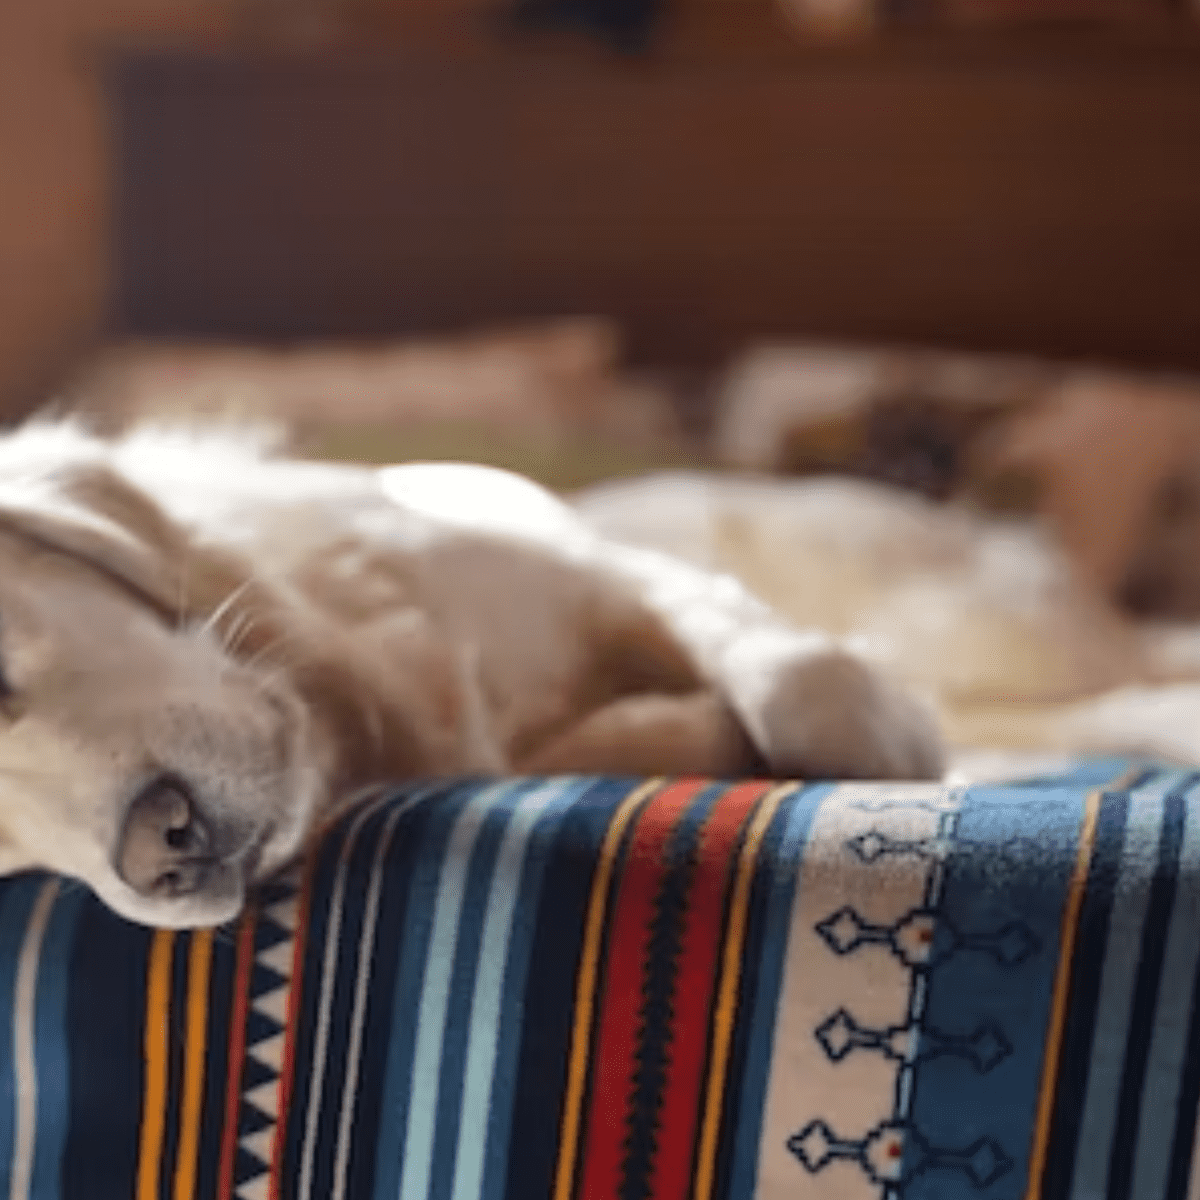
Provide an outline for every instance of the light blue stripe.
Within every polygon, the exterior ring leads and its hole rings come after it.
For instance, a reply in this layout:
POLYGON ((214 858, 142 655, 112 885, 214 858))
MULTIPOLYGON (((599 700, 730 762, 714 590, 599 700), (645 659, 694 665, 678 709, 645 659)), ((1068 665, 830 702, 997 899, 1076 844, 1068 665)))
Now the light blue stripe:
POLYGON ((1165 1195, 1177 1115, 1177 1102, 1185 1060, 1194 979, 1200 955, 1200 810, 1198 789, 1193 788, 1185 799, 1185 816, 1176 888, 1139 1117, 1138 1137, 1131 1200, 1160 1200, 1165 1195))
POLYGON ((415 1012, 420 1003, 442 865, 454 826, 469 800, 479 792, 476 784, 468 782, 447 790, 431 805, 421 830, 410 830, 409 850, 415 857, 405 903, 403 924, 399 939, 401 949, 395 977, 376 1153, 374 1200, 394 1200, 399 1190, 409 1110, 413 1100, 410 1088, 415 1050, 415 1012))
POLYGON ((438 1102, 442 1045, 459 925, 471 856, 488 814, 515 786, 510 784, 491 787, 470 800, 454 825, 440 877, 418 1012, 410 1089, 416 1103, 409 1103, 399 1195, 402 1200, 426 1200, 429 1191, 438 1102))
POLYGON ((42 945, 38 973, 35 1027, 38 1084, 37 1139, 30 1194, 38 1200, 48 1200, 61 1194, 61 1164, 66 1145, 70 1116, 70 1083, 67 1014, 71 962, 76 925, 85 894, 81 888, 68 886, 59 894, 42 945))
POLYGON ((775 1023, 791 924, 793 902, 803 872, 803 851, 816 811, 837 785, 811 785, 786 798, 775 821, 785 820, 784 832, 777 846, 764 845, 762 853, 769 856, 770 879, 750 1035, 741 1082, 729 1197, 750 1197, 755 1194, 763 1111, 773 1049, 775 1023))
MULTIPOLYGON (((354 966, 355 988, 345 1072, 342 1082, 342 1096, 334 1161, 334 1172, 331 1200, 345 1200, 354 1111, 358 1093, 358 1078, 362 1063, 361 1047, 368 997, 384 872, 397 825, 445 784, 431 783, 409 795, 400 803, 392 805, 377 836, 364 904, 354 966)), ((356 841, 360 828, 356 821, 344 835, 348 842, 356 841)), ((334 893, 342 889, 344 872, 340 866, 334 893)), ((302 1174, 302 1190, 311 1186, 311 1174, 306 1180, 302 1174)), ((368 809, 373 818, 379 810, 375 804, 368 809)), ((342 864, 347 867, 350 861, 343 851, 342 864)), ((311 1166, 302 1164, 302 1171, 311 1171, 311 1166)), ((306 1138, 306 1156, 309 1143, 306 1138)))
MULTIPOLYGON (((505 996, 523 987, 532 929, 526 927, 520 973, 515 971, 514 920, 519 900, 525 910, 535 912, 542 871, 529 872, 537 878, 526 878, 526 861, 535 832, 543 839, 590 784, 582 780, 559 780, 523 797, 504 836, 488 901, 473 999, 452 1196, 454 1200, 480 1200, 486 1183, 489 1195, 502 1195, 505 1181, 504 1163, 488 1152, 489 1142, 501 1147, 506 1142, 513 1101, 511 1086, 504 1096, 493 1096, 505 996)), ((515 1054, 515 1030, 510 1029, 511 1048, 515 1054)), ((510 1018, 515 1005, 507 1004, 510 1018)))
POLYGON ((15 987, 17 966, 28 920, 46 875, 38 874, 6 880, 0 902, 0 1014, 7 1014, 7 1018, 0 1018, 0 1190, 6 1197, 9 1192, 13 1161, 16 1114, 16 1088, 13 1020, 15 1011, 15 987))
POLYGON ((465 1071, 475 985, 494 872, 506 830, 523 795, 506 795, 504 803, 489 813, 477 839, 466 873, 466 886, 459 919, 455 955, 449 983, 449 999, 444 1017, 439 1067, 439 1089, 427 1200, 450 1200, 459 1134, 465 1071))
POLYGON ((1092 1200, 1107 1193, 1109 1149, 1115 1126, 1133 996, 1150 888, 1156 869, 1166 795, 1183 780, 1181 771, 1156 775, 1149 785, 1132 793, 1126 835, 1122 849, 1099 990, 1086 1093, 1077 1144, 1071 1200, 1092 1200))

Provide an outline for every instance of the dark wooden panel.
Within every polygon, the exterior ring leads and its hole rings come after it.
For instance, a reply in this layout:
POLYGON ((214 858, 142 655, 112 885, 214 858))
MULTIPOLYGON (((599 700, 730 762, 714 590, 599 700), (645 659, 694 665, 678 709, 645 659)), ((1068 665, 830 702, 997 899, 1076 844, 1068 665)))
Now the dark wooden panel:
POLYGON ((1200 366, 1200 56, 997 56, 835 55, 774 64, 554 62, 543 59, 256 58, 168 55, 124 56, 110 74, 117 115, 119 231, 113 325, 122 332, 250 336, 381 335, 564 312, 601 311, 625 319, 641 356, 701 361, 759 333, 882 337, 1200 366))

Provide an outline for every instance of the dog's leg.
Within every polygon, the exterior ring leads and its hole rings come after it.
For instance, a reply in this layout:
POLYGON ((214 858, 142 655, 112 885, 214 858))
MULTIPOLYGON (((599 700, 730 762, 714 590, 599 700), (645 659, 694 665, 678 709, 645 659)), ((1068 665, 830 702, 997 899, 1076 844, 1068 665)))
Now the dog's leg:
POLYGON ((714 777, 739 777, 769 774, 768 768, 725 701, 711 689, 684 695, 638 695, 624 697, 595 710, 547 744, 513 764, 516 771, 533 774, 580 773, 650 775, 702 775, 714 777))
POLYGON ((937 778, 943 772, 941 742, 934 711, 852 650, 821 631, 794 629, 729 576, 715 576, 654 552, 613 545, 606 548, 606 562, 636 589, 693 658, 699 672, 735 714, 772 775, 837 778, 937 778))

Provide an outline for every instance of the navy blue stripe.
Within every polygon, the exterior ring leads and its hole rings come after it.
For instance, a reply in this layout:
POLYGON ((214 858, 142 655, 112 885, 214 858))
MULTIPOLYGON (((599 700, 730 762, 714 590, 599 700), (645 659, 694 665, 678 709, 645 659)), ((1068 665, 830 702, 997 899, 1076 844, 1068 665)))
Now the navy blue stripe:
POLYGON ((204 1197, 216 1196, 224 1124, 233 989, 236 967, 236 935, 232 926, 219 929, 214 934, 210 976, 202 1118, 196 1165, 197 1196, 204 1197))
POLYGON ((1200 1115, 1200 963, 1198 963, 1192 986, 1192 996, 1188 1035, 1176 1112, 1176 1119, 1171 1151, 1169 1175, 1163 1200, 1186 1200, 1192 1163, 1197 1120, 1200 1115))
POLYGON ((15 991, 20 953, 39 891, 47 878, 39 873, 19 876, 0 885, 0 1173, 0 1182, 7 1191, 7 1174, 11 1169, 16 1131, 17 1108, 16 1104, 17 1084, 12 1014, 15 1006, 15 991))
POLYGON ((311 882, 308 925, 302 961, 303 981, 298 1012, 290 1016, 297 1068, 292 1083, 293 1088, 283 1136, 283 1152, 281 1166, 283 1194, 292 1195, 297 1187, 312 1081, 307 1065, 312 1063, 319 1015, 322 974, 327 937, 339 935, 329 929, 333 890, 345 838, 354 822, 361 814, 357 810, 347 814, 321 842, 311 882))
POLYGON ((516 907, 513 913, 498 1030, 491 1103, 483 1168, 483 1200, 503 1200, 508 1160, 514 1149, 511 1137, 513 1084, 517 1076, 521 1032, 529 988, 541 987, 541 980, 530 975, 529 966, 537 911, 542 901, 544 878, 559 827, 569 810, 596 786, 593 780, 581 779, 560 790, 558 796, 539 817, 528 839, 516 907))
POLYGON ((62 1157, 70 1122, 69 1064, 68 1031, 65 1022, 72 950, 78 915, 87 894, 83 890, 63 879, 43 939, 37 980, 36 1043, 35 1055, 38 1080, 38 1098, 35 1160, 30 1185, 31 1197, 59 1197, 62 1157))
POLYGON ((399 1195, 409 1111, 412 1103, 428 1103, 429 1097, 412 1095, 409 1087, 416 1048, 416 1033, 437 898, 448 847, 459 817, 481 789, 478 784, 464 783, 439 795, 430 803, 417 806, 422 815, 415 859, 400 937, 402 955, 397 963, 389 1030, 380 1055, 385 1061, 373 1181, 372 1194, 399 1195), (389 1098, 389 1089, 394 1085, 394 1098, 389 1098))
POLYGON ((544 1197, 552 1195, 574 1016, 575 991, 589 898, 600 849, 617 807, 640 782, 626 779, 601 779, 566 813, 549 848, 527 972, 532 983, 527 989, 515 1086, 505 1195, 512 1197, 544 1197))
POLYGON ((1072 965, 1072 974, 1047 1159, 1042 1179, 1042 1195, 1055 1198, 1070 1196, 1080 1126, 1086 1094, 1096 1012, 1113 903, 1130 803, 1128 791, 1107 792, 1101 798, 1094 846, 1072 965))
POLYGON ((73 949, 67 1023, 70 1052, 70 1086, 72 1117, 62 1175, 62 1200, 93 1200, 100 1196, 134 1196, 138 1142, 134 1132, 140 1128, 143 1084, 145 997, 151 931, 118 919, 91 895, 83 903, 73 949))
MULTIPOLYGON (((313 1195, 327 1196, 333 1186, 339 1111, 348 1057, 350 1029, 366 896, 379 838, 391 810, 383 804, 361 826, 346 863, 340 922, 336 929, 325 927, 319 938, 314 936, 305 949, 304 1009, 308 1024, 299 1063, 312 1065, 325 957, 329 937, 336 938, 332 975, 333 979, 321 1095, 317 1098, 321 1113, 316 1128, 316 1144, 313 1148, 313 1195)), ((289 1171, 298 1173, 313 1079, 306 1068, 297 1079, 288 1118, 289 1171)), ((314 888, 313 908, 320 902, 327 923, 341 857, 353 820, 342 826, 341 835, 331 840, 333 853, 323 856, 319 871, 320 901, 314 888)))
MULTIPOLYGON (((392 1035, 393 1008, 398 966, 412 893, 412 882, 432 808, 431 804, 419 804, 400 817, 384 863, 363 1039, 364 1050, 359 1062, 359 1089, 356 1101, 350 1157, 347 1170, 347 1196, 360 1198, 373 1194, 377 1147, 388 1055, 382 1051, 392 1035)), ((387 804, 388 815, 408 799, 410 792, 400 790, 387 804)))
POLYGON ((461 1093, 477 963, 493 872, 503 836, 516 806, 528 790, 528 786, 507 793, 501 806, 485 815, 466 873, 462 907, 459 919, 443 1039, 437 1116, 428 1196, 430 1200, 445 1200, 451 1193, 454 1177, 462 1097, 461 1093))
POLYGON ((1125 1200, 1130 1196, 1142 1095, 1172 908, 1174 903, 1185 816, 1185 794, 1195 784, 1195 777, 1190 777, 1166 798, 1155 874, 1151 883, 1119 1095, 1117 1115, 1110 1158, 1108 1191, 1110 1200, 1125 1200))

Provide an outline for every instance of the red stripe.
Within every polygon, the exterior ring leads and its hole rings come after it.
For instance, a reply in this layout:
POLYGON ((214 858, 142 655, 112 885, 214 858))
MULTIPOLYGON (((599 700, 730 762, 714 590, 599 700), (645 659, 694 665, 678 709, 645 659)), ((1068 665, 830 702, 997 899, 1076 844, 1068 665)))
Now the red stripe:
POLYGON ((217 1194, 219 1200, 230 1200, 232 1195, 234 1168, 240 1110, 242 1069, 245 1055, 245 1040, 251 970, 254 956, 254 941, 257 912, 253 907, 244 913, 239 929, 237 959, 233 998, 233 1011, 231 1015, 225 1108, 225 1122, 218 1175, 217 1194))
POLYGON ((649 950, 650 925, 665 873, 663 853, 673 828, 706 782, 699 780, 682 780, 667 786, 650 801, 640 816, 629 847, 609 926, 605 975, 593 1064, 592 1086, 587 1118, 580 1195, 588 1200, 605 1200, 619 1195, 628 1113, 634 1081, 644 968, 649 950))
POLYGON ((312 887, 318 856, 311 853, 303 877, 297 928, 293 947, 292 970, 289 992, 284 1054, 279 1082, 279 1111, 272 1157, 269 1193, 271 1200, 280 1200, 282 1193, 283 1156, 286 1139, 284 1135, 292 1096, 294 1080, 297 1029, 303 978, 303 965, 311 903, 312 887))
POLYGON ((699 838, 697 871, 690 892, 675 987, 674 1016, 650 1194, 658 1200, 685 1200, 690 1191, 694 1150, 703 1100, 703 1079, 708 1046, 711 1005, 722 945, 722 919, 726 891, 744 825, 771 783, 758 781, 734 786, 717 801, 699 838))

